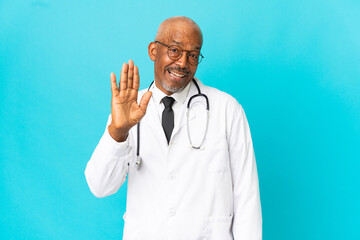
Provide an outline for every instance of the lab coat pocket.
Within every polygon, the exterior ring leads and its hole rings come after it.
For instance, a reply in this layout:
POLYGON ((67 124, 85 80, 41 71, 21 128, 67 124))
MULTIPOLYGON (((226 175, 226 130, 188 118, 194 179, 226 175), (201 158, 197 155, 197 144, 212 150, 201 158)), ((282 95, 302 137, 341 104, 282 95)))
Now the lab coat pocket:
POLYGON ((225 135, 218 135, 208 133, 210 134, 207 136, 205 144, 204 143, 205 151, 207 152, 205 160, 205 168, 207 172, 214 173, 223 173, 229 171, 229 157, 228 146, 227 141, 225 135))
POLYGON ((231 229, 232 221, 233 217, 231 214, 230 216, 214 217, 208 217, 207 219, 206 234, 206 240, 220 240, 218 239, 227 240, 233 240, 233 237, 231 229))
POLYGON ((211 201, 207 201, 207 204, 204 204, 206 209, 218 216, 227 216, 221 213, 232 213, 232 187, 231 174, 229 160, 228 145, 225 136, 217 135, 210 135, 214 138, 208 138, 207 144, 207 148, 211 150, 204 159, 204 184, 202 189, 207 199, 211 199, 211 201))

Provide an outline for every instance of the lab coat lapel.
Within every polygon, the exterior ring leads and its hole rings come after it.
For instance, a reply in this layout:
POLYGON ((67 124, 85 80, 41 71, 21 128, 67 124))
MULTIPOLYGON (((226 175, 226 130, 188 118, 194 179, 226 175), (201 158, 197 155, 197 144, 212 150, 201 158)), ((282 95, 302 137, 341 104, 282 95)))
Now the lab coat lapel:
MULTIPOLYGON (((149 141, 148 137, 150 137, 150 133, 149 135, 148 132, 149 128, 152 132, 152 136, 154 136, 161 145, 167 145, 167 141, 163 129, 161 125, 161 120, 159 114, 157 110, 154 102, 151 98, 147 108, 147 111, 144 117, 141 121, 141 128, 142 128, 139 133, 143 135, 147 134, 147 138, 149 141), (141 131, 143 129, 144 129, 142 132, 141 131)), ((165 152, 165 149, 167 149, 162 147, 161 150, 162 148, 165 152)))

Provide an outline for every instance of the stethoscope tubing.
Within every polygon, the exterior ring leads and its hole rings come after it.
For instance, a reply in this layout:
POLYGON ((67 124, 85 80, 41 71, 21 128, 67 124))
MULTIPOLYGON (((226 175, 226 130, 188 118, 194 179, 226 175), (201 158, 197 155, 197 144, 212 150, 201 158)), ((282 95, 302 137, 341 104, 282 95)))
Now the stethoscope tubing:
MULTIPOLYGON (((209 101, 207 96, 201 92, 200 88, 198 84, 195 79, 192 79, 192 80, 196 87, 198 91, 198 94, 196 94, 190 97, 189 100, 187 104, 187 113, 186 111, 187 119, 187 128, 188 138, 191 146, 195 149, 200 149, 205 139, 208 127, 209 117, 209 101), (194 146, 191 139, 190 135, 189 124, 189 114, 191 102, 195 97, 204 97, 206 101, 207 119, 206 124, 205 133, 201 142, 198 146, 194 146)), ((137 125, 137 142, 136 161, 137 169, 139 170, 141 165, 140 148, 140 121, 137 125)), ((155 81, 153 81, 148 88, 148 92, 149 91, 154 82, 155 81)))

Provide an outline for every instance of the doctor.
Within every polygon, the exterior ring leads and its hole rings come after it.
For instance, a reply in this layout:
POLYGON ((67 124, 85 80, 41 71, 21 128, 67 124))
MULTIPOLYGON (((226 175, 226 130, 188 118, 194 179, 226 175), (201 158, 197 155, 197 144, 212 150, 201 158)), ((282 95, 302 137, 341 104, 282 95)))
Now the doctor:
POLYGON ((258 177, 253 146, 248 123, 243 109, 233 97, 216 89, 204 85, 194 76, 202 56, 200 52, 203 41, 202 33, 198 25, 192 20, 186 17, 172 17, 161 23, 154 41, 149 44, 148 51, 150 58, 154 63, 155 81, 148 90, 139 91, 139 71, 132 61, 123 64, 119 84, 117 86, 115 74, 111 73, 111 88, 112 92, 111 113, 105 131, 86 168, 85 175, 91 191, 96 197, 105 197, 116 192, 128 177, 127 201, 123 239, 158 240, 164 239, 193 240, 203 239, 212 240, 262 240, 262 221, 258 177), (186 114, 189 99, 200 92, 206 96, 194 97, 186 114), (141 159, 141 165, 137 161, 137 154, 141 159), (207 116, 207 104, 210 108, 207 116))

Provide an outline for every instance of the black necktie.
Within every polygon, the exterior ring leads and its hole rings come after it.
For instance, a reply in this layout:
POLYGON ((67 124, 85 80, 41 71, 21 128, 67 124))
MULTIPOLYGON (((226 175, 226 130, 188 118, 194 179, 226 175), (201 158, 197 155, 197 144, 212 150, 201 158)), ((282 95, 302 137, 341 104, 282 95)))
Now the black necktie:
POLYGON ((171 97, 165 97, 162 99, 163 105, 164 103, 165 108, 162 114, 162 126, 164 130, 167 140, 168 144, 169 143, 174 126, 174 113, 171 107, 172 107, 173 104, 175 100, 171 97))

